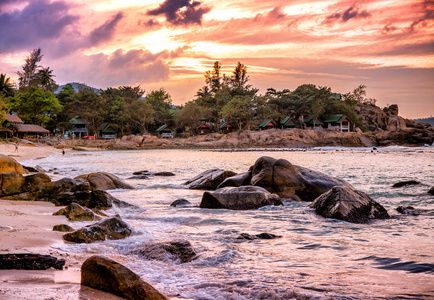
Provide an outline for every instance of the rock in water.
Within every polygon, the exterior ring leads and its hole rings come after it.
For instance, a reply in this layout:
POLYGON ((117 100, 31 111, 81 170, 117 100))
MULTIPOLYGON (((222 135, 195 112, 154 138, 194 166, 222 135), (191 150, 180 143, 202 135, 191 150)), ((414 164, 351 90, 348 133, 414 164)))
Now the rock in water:
POLYGON ((23 166, 14 159, 6 155, 2 154, 0 154, 0 173, 10 172, 15 171, 21 174, 23 174, 23 166))
POLYGON ((219 184, 220 184, 227 178, 237 174, 231 171, 226 171, 219 169, 212 169, 206 171, 202 173, 190 180, 184 183, 184 185, 188 185, 188 189, 211 190, 215 190, 219 184))
POLYGON ((411 180, 407 180, 409 181, 404 181, 398 182, 392 185, 393 188, 401 187, 409 185, 417 185, 421 183, 419 181, 411 180))
POLYGON ((72 227, 66 224, 61 224, 53 226, 53 231, 68 232, 72 232, 75 230, 72 227))
POLYGON ((318 197, 310 206, 310 207, 315 209, 316 213, 324 217, 337 219, 353 223, 366 223, 373 219, 386 219, 390 218, 385 208, 366 194, 360 191, 346 187, 335 187, 318 197))
POLYGON ((224 208, 234 210, 242 210, 255 209, 269 205, 284 205, 278 195, 272 194, 263 188, 255 186, 242 186, 240 187, 227 187, 219 189, 215 191, 208 191, 204 193, 200 204, 200 208, 224 208))
POLYGON ((183 198, 179 199, 178 199, 173 202, 172 202, 170 206, 173 207, 183 207, 191 205, 191 202, 185 199, 181 199, 183 198))
POLYGON ((432 186, 428 192, 429 194, 434 195, 434 185, 433 188, 432 186))
POLYGON ((163 261, 170 260, 175 261, 177 260, 183 263, 189 262, 196 258, 197 255, 195 251, 189 241, 185 240, 173 240, 175 241, 155 243, 148 244, 130 252, 131 254, 135 254, 140 256, 148 260, 158 260, 163 261))
POLYGON ((135 300, 167 300, 168 298, 159 292, 152 286, 143 280, 136 274, 124 266, 112 260, 102 256, 96 256, 96 255, 87 259, 83 264, 81 268, 81 285, 86 286, 116 295, 126 299, 135 300))
POLYGON ((262 187, 268 191, 276 194, 283 198, 290 198, 303 201, 312 201, 317 197, 335 186, 340 186, 353 187, 343 180, 299 166, 293 165, 286 160, 273 158, 265 156, 259 158, 247 173, 228 178, 220 184, 218 188, 229 186, 237 186, 252 185, 262 187))
POLYGON ((27 254, 0 254, 0 269, 7 270, 7 269, 30 270, 45 270, 51 268, 62 270, 65 263, 65 259, 58 259, 54 256, 37 254, 25 253, 27 254))
POLYGON ((72 203, 67 206, 56 212, 52 214, 55 215, 65 215, 68 219, 70 221, 91 221, 100 220, 101 218, 88 208, 84 208, 80 205, 76 203, 72 203))
POLYGON ((116 176, 112 174, 104 172, 96 172, 98 173, 93 173, 81 175, 76 177, 75 179, 80 178, 85 180, 89 182, 91 190, 102 190, 125 189, 135 189, 132 186, 124 182, 116 176))
POLYGON ((91 243, 97 241, 103 241, 107 239, 112 240, 122 239, 128 237, 132 234, 132 231, 128 225, 128 224, 118 218, 114 217, 113 218, 107 219, 95 224, 90 225, 73 232, 63 235, 63 238, 67 241, 78 243, 91 243))

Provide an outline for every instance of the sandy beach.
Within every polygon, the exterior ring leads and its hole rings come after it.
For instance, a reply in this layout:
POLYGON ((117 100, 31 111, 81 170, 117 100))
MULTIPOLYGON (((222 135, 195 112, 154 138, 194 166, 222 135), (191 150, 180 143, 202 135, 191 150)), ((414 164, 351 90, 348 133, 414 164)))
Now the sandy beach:
MULTIPOLYGON (((64 216, 53 216, 52 214, 62 208, 48 202, 24 201, 12 201, 0 199, 0 253, 34 253, 54 256, 60 259, 66 259, 64 270, 56 270, 52 269, 40 271, 16 270, 0 270, 0 299, 9 300, 18 299, 120 299, 119 297, 89 288, 80 286, 80 271, 81 265, 88 255, 71 255, 50 246, 64 243, 61 232, 53 231, 53 226, 59 224, 70 224, 64 216)), ((12 157, 19 162, 59 154, 61 150, 50 146, 19 144, 17 154, 14 143, 0 143, 0 153, 12 157)))

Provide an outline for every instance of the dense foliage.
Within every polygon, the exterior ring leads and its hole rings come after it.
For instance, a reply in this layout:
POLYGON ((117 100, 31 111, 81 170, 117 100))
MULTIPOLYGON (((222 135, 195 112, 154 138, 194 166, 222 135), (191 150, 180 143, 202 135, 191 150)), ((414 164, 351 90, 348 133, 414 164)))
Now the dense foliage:
POLYGON ((196 134, 198 127, 203 121, 216 128, 225 121, 229 122, 238 130, 255 128, 266 119, 272 119, 278 124, 286 117, 292 117, 301 128, 300 117, 310 115, 316 118, 324 118, 332 114, 344 114, 358 127, 364 129, 354 108, 360 103, 375 105, 375 99, 366 99, 366 86, 362 85, 356 88, 353 92, 341 95, 333 93, 329 87, 323 87, 312 84, 304 84, 291 91, 287 89, 279 91, 270 87, 264 95, 258 95, 258 90, 250 85, 246 66, 238 61, 230 77, 222 73, 222 65, 218 61, 214 63, 212 70, 205 72, 205 85, 197 91, 194 99, 181 106, 173 106, 170 94, 163 89, 146 92, 139 86, 121 86, 117 88, 108 88, 104 90, 84 89, 75 90, 69 83, 53 96, 53 92, 57 87, 52 69, 38 65, 43 56, 40 49, 34 49, 26 59, 21 71, 17 72, 19 76, 19 88, 17 92, 5 74, 0 74, 0 121, 4 115, 6 106, 9 112, 17 113, 26 122, 45 126, 50 130, 64 133, 72 129, 71 118, 82 120, 87 126, 89 135, 99 135, 102 124, 107 123, 120 135, 150 132, 165 124, 179 133, 196 134))

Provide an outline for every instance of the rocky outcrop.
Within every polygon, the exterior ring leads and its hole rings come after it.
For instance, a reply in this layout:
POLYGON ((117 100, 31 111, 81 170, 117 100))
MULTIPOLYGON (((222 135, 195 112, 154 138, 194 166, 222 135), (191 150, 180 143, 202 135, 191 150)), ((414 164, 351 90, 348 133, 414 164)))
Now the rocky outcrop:
POLYGON ((229 187, 221 188, 215 191, 208 191, 204 193, 200 204, 200 208, 209 208, 218 209, 222 208, 234 210, 243 210, 256 209, 264 206, 273 205, 283 205, 280 197, 275 194, 272 194, 263 188, 255 186, 243 186, 239 187, 229 187))
POLYGON ((17 171, 12 171, 8 172, 0 173, 0 196, 4 196, 9 195, 21 193, 22 191, 25 180, 22 174, 17 171))
POLYGON ((0 173, 12 172, 15 171, 19 173, 19 174, 23 174, 23 170, 24 172, 22 165, 20 164, 14 159, 6 155, 0 154, 0 173))
POLYGON ((72 203, 67 206, 52 214, 55 215, 65 215, 69 221, 94 221, 99 220, 102 218, 100 216, 96 215, 93 211, 88 208, 85 208, 80 205, 76 203, 72 203))
POLYGON ((290 198, 302 201, 312 201, 317 197, 335 186, 346 186, 351 187, 351 185, 340 179, 333 177, 302 167, 294 165, 283 159, 276 159, 265 156, 258 159, 253 166, 251 166, 248 172, 237 176, 226 179, 219 187, 231 186, 250 185, 259 186, 264 188, 271 193, 275 193, 283 198, 290 198))
POLYGON ((46 255, 27 253, 22 254, 0 254, 0 269, 3 270, 17 269, 18 270, 45 270, 51 268, 62 270, 65 263, 65 259, 58 259, 55 257, 50 255, 46 255))
POLYGON ((354 223, 366 223, 374 219, 387 219, 390 217, 384 207, 364 193, 348 187, 333 187, 332 189, 318 197, 309 207, 314 208, 316 213, 324 217, 336 219, 354 223))
POLYGON ((75 179, 83 179, 90 183, 90 190, 102 190, 125 189, 135 189, 132 186, 124 182, 116 176, 112 174, 104 172, 96 172, 98 173, 93 173, 81 175, 76 177, 75 179))
POLYGON ((91 243, 97 241, 103 241, 107 239, 112 240, 123 239, 130 236, 133 233, 128 224, 118 218, 114 217, 113 218, 107 219, 95 224, 87 226, 74 232, 63 235, 64 240, 71 242, 78 243, 91 243))
POLYGON ((72 227, 66 224, 61 224, 53 226, 53 231, 66 232, 72 232, 75 230, 72 227))
POLYGON ((184 183, 184 185, 187 185, 189 189, 210 190, 215 190, 219 184, 220 184, 227 178, 236 175, 236 173, 219 169, 212 169, 204 172, 198 175, 192 179, 184 183))
POLYGON ((135 300, 167 300, 168 298, 159 292, 148 283, 143 280, 136 274, 124 266, 108 258, 101 256, 92 256, 84 262, 81 268, 81 285, 86 286, 113 294, 126 299, 135 300))
POLYGON ((105 210, 111 208, 115 205, 122 208, 129 207, 138 208, 137 206, 128 203, 124 201, 119 200, 111 195, 105 191, 99 190, 94 191, 86 192, 67 192, 56 195, 54 203, 57 205, 68 205, 74 202, 86 207, 93 209, 105 210))
POLYGON ((356 111, 361 119, 364 126, 370 131, 376 132, 380 130, 387 131, 398 131, 406 128, 406 123, 404 119, 398 115, 398 106, 395 104, 388 107, 383 110, 377 106, 368 104, 360 104, 356 107, 356 111))
POLYGON ((172 202, 170 206, 173 207, 183 207, 190 206, 191 204, 191 202, 185 199, 178 199, 173 202, 172 202))
POLYGON ((396 209, 397 212, 401 214, 408 215, 417 216, 421 214, 422 212, 422 211, 411 206, 398 206, 396 209))
POLYGON ((154 260, 165 261, 169 260, 174 261, 178 261, 181 263, 186 263, 191 261, 196 258, 197 255, 195 251, 189 241, 185 240, 173 240, 175 241, 165 242, 151 243, 143 246, 130 252, 130 254, 134 254, 137 255, 143 259, 150 260, 154 260))

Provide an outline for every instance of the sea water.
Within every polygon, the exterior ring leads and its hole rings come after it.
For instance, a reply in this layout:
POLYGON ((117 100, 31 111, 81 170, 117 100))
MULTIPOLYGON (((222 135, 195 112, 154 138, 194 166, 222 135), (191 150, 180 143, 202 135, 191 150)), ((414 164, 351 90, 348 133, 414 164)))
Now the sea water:
MULTIPOLYGON (((133 228, 133 236, 123 240, 98 242, 91 244, 64 244, 53 246, 69 253, 77 252, 117 256, 124 264, 167 295, 197 299, 289 299, 293 298, 378 299, 423 299, 434 298, 434 197, 426 192, 434 183, 434 147, 407 148, 403 147, 386 147, 373 150, 369 148, 320 148, 300 150, 290 149, 280 150, 228 151, 161 150, 67 152, 65 156, 58 155, 25 162, 26 165, 43 167, 53 179, 101 171, 112 173, 134 186, 134 190, 113 190, 108 192, 119 199, 138 205, 143 209, 110 209, 107 214, 118 214, 133 228), (256 210, 240 211, 198 208, 204 191, 186 189, 183 183, 204 171, 215 168, 244 173, 260 156, 270 156, 346 180, 356 188, 368 194, 386 208, 391 216, 388 220, 373 221, 368 224, 352 224, 319 216, 305 203, 286 201, 284 206, 260 208, 256 210), (184 264, 174 261, 147 261, 127 252, 151 242, 169 241, 183 238, 191 242, 198 255, 196 260, 184 264), (258 234, 263 232, 271 233, 282 237, 270 240, 241 240, 236 238, 242 233, 258 234), (146 179, 129 179, 135 171, 168 172, 176 174, 171 177, 150 176, 146 179), (418 216, 400 215, 395 210, 400 205, 410 205, 423 211, 418 216), (392 184, 405 180, 417 180, 422 184, 393 189, 392 184), (170 207, 171 202, 181 198, 189 200, 193 205, 186 207, 170 207)), ((71 223, 76 229, 87 223, 71 223)))

